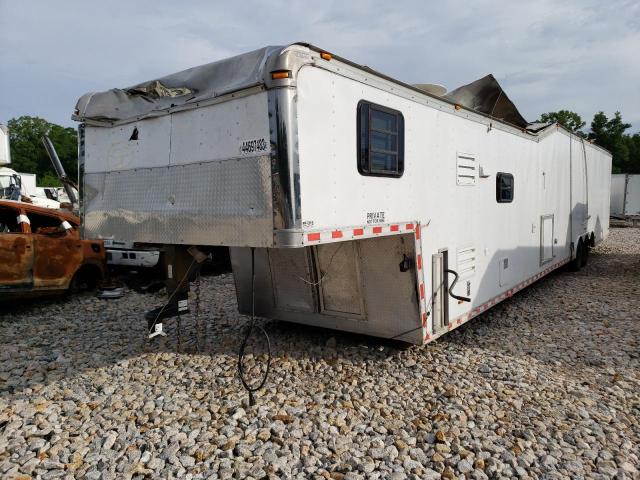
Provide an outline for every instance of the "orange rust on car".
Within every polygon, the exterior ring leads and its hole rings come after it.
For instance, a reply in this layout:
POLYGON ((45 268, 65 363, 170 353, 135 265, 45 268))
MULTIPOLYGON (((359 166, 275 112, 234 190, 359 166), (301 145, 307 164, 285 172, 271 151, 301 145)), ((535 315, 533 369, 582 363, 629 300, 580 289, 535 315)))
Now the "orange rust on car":
POLYGON ((83 275, 88 280, 97 282, 104 278, 106 271, 106 253, 102 241, 81 239, 79 231, 80 219, 71 212, 44 208, 18 201, 0 200, 0 300, 28 297, 69 290, 75 277, 83 275))

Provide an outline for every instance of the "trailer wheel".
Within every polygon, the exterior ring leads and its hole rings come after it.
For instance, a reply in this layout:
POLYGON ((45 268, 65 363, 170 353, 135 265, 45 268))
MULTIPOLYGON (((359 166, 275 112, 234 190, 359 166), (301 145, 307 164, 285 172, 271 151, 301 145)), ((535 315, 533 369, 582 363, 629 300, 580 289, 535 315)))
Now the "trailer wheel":
POLYGON ((575 257, 569 264, 569 270, 575 272, 579 271, 583 264, 584 248, 582 239, 579 239, 577 247, 575 257))
POLYGON ((585 240, 582 245, 583 246, 583 250, 581 258, 581 262, 580 266, 581 268, 586 266, 588 261, 589 253, 591 247, 590 246, 590 242, 589 240, 585 240))

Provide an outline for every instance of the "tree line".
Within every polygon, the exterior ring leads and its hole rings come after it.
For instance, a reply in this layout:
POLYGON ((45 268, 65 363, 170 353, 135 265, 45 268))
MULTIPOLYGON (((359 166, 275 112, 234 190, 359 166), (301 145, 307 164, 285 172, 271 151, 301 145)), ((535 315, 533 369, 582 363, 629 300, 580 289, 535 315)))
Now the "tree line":
MULTIPOLYGON (((38 117, 22 116, 9 120, 7 125, 10 131, 11 165, 14 170, 27 173, 36 173, 38 186, 59 186, 60 184, 41 140, 42 135, 47 134, 53 143, 67 174, 72 178, 77 177, 77 133, 75 129, 54 124, 38 117)), ((640 174, 640 132, 630 135, 625 133, 632 125, 623 122, 620 112, 616 112, 612 118, 608 118, 602 111, 595 114, 588 133, 583 130, 586 124, 577 113, 567 110, 543 113, 537 122, 558 123, 582 137, 590 140, 611 152, 613 157, 612 173, 633 173, 640 174)))

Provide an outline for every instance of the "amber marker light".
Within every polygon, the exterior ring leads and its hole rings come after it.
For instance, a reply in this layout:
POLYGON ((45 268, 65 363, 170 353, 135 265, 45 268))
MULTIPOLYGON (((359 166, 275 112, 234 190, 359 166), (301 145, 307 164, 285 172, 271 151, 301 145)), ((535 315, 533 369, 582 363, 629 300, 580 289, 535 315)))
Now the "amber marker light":
POLYGON ((289 70, 277 70, 279 71, 275 71, 271 72, 271 75, 272 79, 282 79, 291 78, 291 71, 289 70))
POLYGON ((332 55, 330 53, 326 52, 321 52, 320 55, 321 58, 325 60, 329 61, 332 59, 332 55))

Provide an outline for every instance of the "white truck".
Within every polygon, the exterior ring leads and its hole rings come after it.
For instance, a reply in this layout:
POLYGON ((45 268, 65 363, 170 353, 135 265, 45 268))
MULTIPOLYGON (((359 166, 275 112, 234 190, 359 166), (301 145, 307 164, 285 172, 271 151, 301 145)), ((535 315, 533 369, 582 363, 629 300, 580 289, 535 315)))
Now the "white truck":
POLYGON ((230 249, 240 311, 272 318, 402 340, 418 344, 429 342, 504 300, 559 267, 569 263, 576 269, 586 264, 589 249, 608 234, 611 154, 557 125, 529 125, 491 75, 443 96, 409 85, 311 45, 298 43, 286 46, 266 48, 127 88, 88 94, 79 99, 73 118, 82 122, 80 159, 84 192, 83 225, 87 235, 178 247, 228 245, 230 249))

